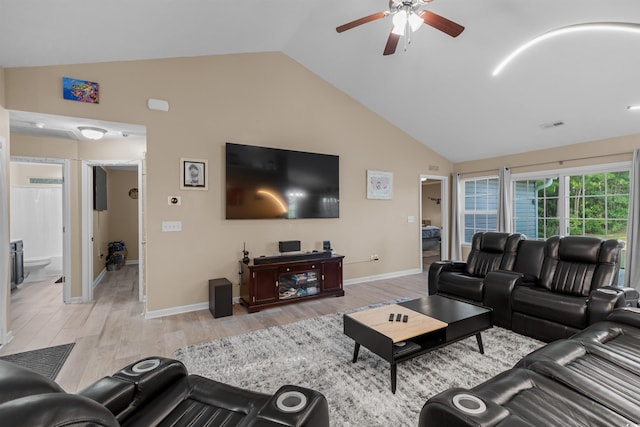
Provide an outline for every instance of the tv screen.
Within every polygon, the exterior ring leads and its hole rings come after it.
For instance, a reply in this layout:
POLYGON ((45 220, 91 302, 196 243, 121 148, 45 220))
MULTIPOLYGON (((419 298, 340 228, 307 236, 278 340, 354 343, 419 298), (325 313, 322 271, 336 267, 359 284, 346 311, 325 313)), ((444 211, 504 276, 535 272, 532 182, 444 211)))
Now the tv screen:
POLYGON ((98 166, 93 166, 93 179, 94 189, 93 193, 94 201, 94 210, 101 211, 107 210, 107 178, 105 170, 98 166))
POLYGON ((339 218, 339 156, 227 143, 226 148, 226 219, 255 219, 278 218, 292 219, 309 218, 339 218))

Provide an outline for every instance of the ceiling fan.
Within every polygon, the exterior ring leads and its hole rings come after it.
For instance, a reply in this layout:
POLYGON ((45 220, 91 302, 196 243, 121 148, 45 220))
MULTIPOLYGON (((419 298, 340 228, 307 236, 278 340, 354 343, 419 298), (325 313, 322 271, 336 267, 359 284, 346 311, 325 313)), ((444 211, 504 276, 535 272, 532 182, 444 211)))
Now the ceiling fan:
POLYGON ((412 31, 417 31, 423 23, 427 24, 447 34, 452 37, 457 37, 465 28, 458 24, 432 12, 421 9, 424 5, 434 0, 389 0, 389 10, 372 14, 337 27, 336 31, 340 33, 358 26, 392 15, 393 27, 387 41, 383 55, 390 55, 395 53, 400 37, 405 35, 405 51, 407 46, 411 42, 410 35, 412 31))

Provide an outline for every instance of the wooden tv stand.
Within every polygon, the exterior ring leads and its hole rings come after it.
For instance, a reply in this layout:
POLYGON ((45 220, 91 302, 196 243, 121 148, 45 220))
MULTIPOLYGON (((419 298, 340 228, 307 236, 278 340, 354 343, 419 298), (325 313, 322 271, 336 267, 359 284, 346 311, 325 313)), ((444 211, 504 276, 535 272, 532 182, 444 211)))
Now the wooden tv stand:
POLYGON ((344 256, 334 254, 328 257, 311 258, 307 256, 299 260, 288 260, 280 262, 275 259, 268 263, 256 265, 251 260, 248 265, 240 262, 241 268, 240 301, 247 307, 249 313, 260 311, 260 309, 316 298, 328 296, 344 296, 342 281, 342 265, 344 256))

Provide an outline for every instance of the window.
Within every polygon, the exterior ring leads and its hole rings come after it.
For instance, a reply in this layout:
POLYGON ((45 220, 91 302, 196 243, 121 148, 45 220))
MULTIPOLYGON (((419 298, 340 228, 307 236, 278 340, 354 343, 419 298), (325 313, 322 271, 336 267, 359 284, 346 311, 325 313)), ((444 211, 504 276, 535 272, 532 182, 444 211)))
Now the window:
POLYGON ((559 192, 559 177, 551 178, 527 179, 513 181, 513 229, 531 239, 543 239, 560 234, 560 219, 558 210, 559 192))
POLYGON ((587 235, 605 239, 614 238, 626 241, 629 202, 629 171, 616 172, 576 175, 570 176, 567 183, 568 189, 566 196, 567 211, 565 215, 570 235, 587 235))
MULTIPOLYGON (((628 165, 611 165, 599 169, 566 171, 544 177, 527 177, 522 175, 512 179, 513 191, 513 230, 525 234, 529 238, 545 239, 554 235, 590 236, 605 239, 617 239, 626 243, 630 194, 630 174, 628 165)), ((624 247, 621 254, 621 272, 618 282, 622 281, 626 254, 624 247)))
POLYGON ((464 208, 463 212, 464 224, 464 243, 471 243, 473 235, 477 232, 484 231, 497 231, 498 184, 498 177, 491 177, 489 178, 484 178, 464 180, 464 208))

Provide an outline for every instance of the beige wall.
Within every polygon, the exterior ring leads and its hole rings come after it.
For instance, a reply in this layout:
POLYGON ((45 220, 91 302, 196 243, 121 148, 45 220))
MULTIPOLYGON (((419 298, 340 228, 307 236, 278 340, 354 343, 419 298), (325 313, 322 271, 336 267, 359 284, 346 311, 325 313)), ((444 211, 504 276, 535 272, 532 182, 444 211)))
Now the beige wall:
POLYGON ((640 134, 632 135, 576 144, 550 149, 534 151, 513 155, 458 163, 454 164, 454 171, 462 173, 463 177, 497 175, 500 167, 505 166, 510 167, 512 174, 516 173, 533 172, 599 164, 612 163, 631 160, 633 151, 640 146, 640 134))
POLYGON ((108 209, 109 213, 108 228, 108 241, 124 241, 127 249, 127 261, 135 261, 139 259, 138 254, 138 200, 129 197, 129 193, 130 189, 138 187, 138 175, 136 171, 108 170, 108 209))
POLYGON ((407 216, 419 217, 419 175, 428 173, 428 165, 438 165, 441 175, 448 175, 453 168, 450 163, 281 53, 264 53, 175 59, 6 69, 7 105, 13 109, 141 124, 147 126, 146 167, 147 290, 148 310, 154 310, 207 302, 207 279, 225 276, 234 283, 238 282, 237 265, 244 242, 251 256, 276 254, 278 240, 300 239, 305 250, 319 249, 323 240, 331 240, 333 248, 346 256, 344 270, 345 280, 415 270, 420 266, 419 222, 408 223, 407 216), (340 155, 341 201, 340 218, 315 220, 228 221, 224 219, 224 145, 226 141, 340 155), (181 157, 208 159, 210 172, 208 191, 180 191, 179 186, 179 161, 181 157), (63 75, 99 82, 101 86, 101 102, 97 106, 63 100, 60 94, 60 82, 63 75), (366 169, 394 171, 394 197, 393 201, 367 200, 365 193, 366 169), (146 108, 148 98, 167 99, 171 105, 168 113, 151 111, 146 108), (168 220, 182 220, 182 233, 161 233, 161 223, 168 220), (182 206, 167 206, 168 195, 182 195, 182 206), (380 254, 380 262, 369 262, 370 254, 380 254))
POLYGON ((62 178, 62 167, 59 165, 46 164, 28 163, 11 162, 10 169, 10 182, 12 186, 27 186, 31 185, 44 186, 56 186, 60 188, 61 184, 31 184, 29 181, 30 178, 62 178))

